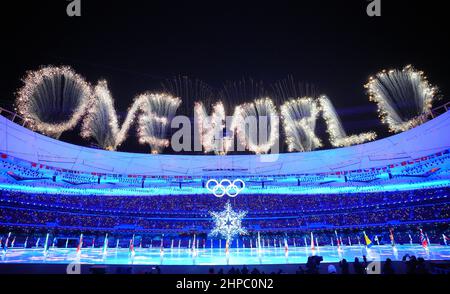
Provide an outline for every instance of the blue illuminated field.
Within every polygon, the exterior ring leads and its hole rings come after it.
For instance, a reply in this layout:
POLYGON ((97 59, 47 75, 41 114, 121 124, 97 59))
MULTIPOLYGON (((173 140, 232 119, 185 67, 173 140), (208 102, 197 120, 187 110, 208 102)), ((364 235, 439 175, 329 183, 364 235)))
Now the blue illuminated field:
POLYGON ((27 263, 50 264, 67 264, 77 262, 84 264, 98 264, 121 265, 131 264, 140 265, 229 265, 286 264, 299 264, 306 263, 308 256, 315 254, 323 257, 323 263, 339 262, 343 258, 352 262, 356 256, 361 259, 364 254, 369 261, 384 261, 388 258, 394 261, 399 261, 406 254, 422 257, 426 260, 450 260, 450 246, 436 245, 431 245, 428 251, 418 244, 412 245, 397 245, 395 250, 389 245, 374 246, 367 251, 365 247, 357 245, 351 246, 344 246, 342 252, 338 252, 337 247, 323 246, 313 251, 308 247, 289 247, 288 256, 286 257, 284 248, 275 247, 263 248, 260 257, 256 248, 251 248, 230 249, 228 259, 224 249, 214 248, 198 249, 197 257, 193 258, 191 251, 185 248, 166 248, 161 256, 160 248, 136 248, 135 256, 131 258, 128 248, 110 248, 104 256, 102 248, 83 248, 81 253, 78 257, 75 248, 64 249, 60 248, 50 248, 46 256, 41 249, 27 249, 17 248, 9 249, 6 254, 2 255, 1 263, 27 263))

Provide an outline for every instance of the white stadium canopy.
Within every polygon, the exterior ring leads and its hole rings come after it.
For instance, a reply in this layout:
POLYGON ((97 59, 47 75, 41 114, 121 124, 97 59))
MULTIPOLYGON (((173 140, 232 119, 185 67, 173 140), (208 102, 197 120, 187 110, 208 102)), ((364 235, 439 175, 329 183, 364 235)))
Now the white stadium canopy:
POLYGON ((225 156, 207 155, 162 155, 142 154, 100 150, 75 145, 59 141, 34 132, 15 123, 0 115, 0 152, 24 160, 57 168, 72 170, 89 173, 128 174, 151 176, 159 176, 163 175, 172 176, 243 176, 248 175, 269 176, 296 174, 312 174, 367 169, 399 163, 436 153, 450 148, 450 112, 447 112, 409 131, 386 138, 364 144, 342 148, 309 152, 288 153, 276 155, 229 155, 225 156))

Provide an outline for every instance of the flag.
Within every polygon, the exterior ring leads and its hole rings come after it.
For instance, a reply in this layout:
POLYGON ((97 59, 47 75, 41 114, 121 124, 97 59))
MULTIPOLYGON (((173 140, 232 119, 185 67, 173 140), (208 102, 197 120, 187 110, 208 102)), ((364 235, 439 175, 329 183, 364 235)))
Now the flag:
POLYGON ((195 257, 197 256, 197 252, 196 248, 197 244, 196 238, 196 234, 194 234, 192 245, 192 256, 195 257))
POLYGON ((288 255, 288 244, 286 238, 284 240, 285 254, 286 258, 288 255))
POLYGON ((161 238, 160 247, 160 256, 162 257, 164 254, 164 233, 161 238))
POLYGON ((340 239, 339 239, 337 231, 335 229, 335 234, 337 242, 337 246, 338 250, 340 250, 341 242, 340 244, 340 239))
POLYGON ((428 242, 424 234, 422 229, 418 229, 420 230, 420 241, 423 247, 423 248, 427 249, 428 247, 428 242))
POLYGON ((363 231, 365 241, 367 249, 368 248, 369 248, 373 246, 372 242, 368 236, 367 235, 365 231, 363 231))
POLYGON ((46 238, 44 245, 44 253, 46 253, 48 249, 48 243, 49 237, 49 233, 47 233, 46 238))
MULTIPOLYGON (((257 236, 257 243, 256 245, 258 250, 258 254, 262 253, 261 252, 261 243, 260 234, 258 231, 257 236)), ((264 239, 263 242, 264 244, 264 239)))
POLYGON ((391 245, 394 247, 395 245, 394 232, 393 228, 390 228, 389 231, 390 232, 389 236, 391 241, 391 245))
POLYGON ((135 255, 134 242, 134 234, 133 236, 130 240, 129 247, 129 252, 131 256, 134 256, 135 255))
POLYGON ((83 242, 83 234, 81 234, 79 239, 79 243, 77 247, 77 251, 76 249, 77 254, 80 254, 81 252, 81 250, 83 242))
POLYGON ((106 234, 104 240, 103 249, 103 253, 106 254, 108 246, 108 234, 106 234))
POLYGON ((9 244, 9 240, 11 235, 11 233, 10 231, 7 237, 5 242, 4 249, 7 249, 9 244))

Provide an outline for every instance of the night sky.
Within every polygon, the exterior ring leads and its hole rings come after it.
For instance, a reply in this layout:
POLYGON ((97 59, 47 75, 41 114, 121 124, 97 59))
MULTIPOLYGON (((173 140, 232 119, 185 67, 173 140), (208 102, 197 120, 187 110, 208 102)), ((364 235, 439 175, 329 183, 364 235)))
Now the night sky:
POLYGON ((15 91, 22 85, 20 80, 28 69, 36 69, 42 65, 69 65, 93 84, 100 78, 107 79, 119 111, 126 110, 135 95, 147 90, 158 89, 162 80, 181 74, 200 79, 218 88, 226 81, 250 77, 270 83, 292 74, 298 80, 313 84, 320 92, 328 95, 336 106, 349 133, 374 129, 382 134, 386 131, 377 118, 375 105, 369 101, 363 87, 369 76, 383 69, 413 64, 417 68, 425 71, 431 83, 440 87, 443 101, 449 101, 449 30, 446 19, 444 1, 404 1, 382 0, 382 17, 368 17, 366 13, 367 0, 313 1, 276 1, 272 3, 241 1, 223 1, 221 5, 213 1, 116 1, 82 0, 82 16, 69 18, 66 14, 67 0, 47 1, 39 0, 30 4, 26 1, 18 1, 14 4, 2 4, 1 37, 2 55, 0 93, 0 105, 12 110, 15 91))

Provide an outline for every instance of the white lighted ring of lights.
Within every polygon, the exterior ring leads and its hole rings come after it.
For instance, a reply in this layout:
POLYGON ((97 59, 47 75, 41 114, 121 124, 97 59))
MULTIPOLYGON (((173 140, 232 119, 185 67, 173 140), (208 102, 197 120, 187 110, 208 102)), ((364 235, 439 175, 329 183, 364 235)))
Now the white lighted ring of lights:
POLYGON ((219 182, 218 181, 214 179, 209 179, 206 184, 206 188, 215 196, 220 198, 226 195, 233 198, 239 195, 241 191, 245 190, 245 183, 242 179, 237 179, 232 182, 232 181, 228 179, 224 179, 219 182), (241 183, 242 188, 240 188, 235 184, 237 183, 241 183), (210 187, 211 181, 215 184, 213 188, 210 187), (224 186, 225 182, 228 185, 224 186))

